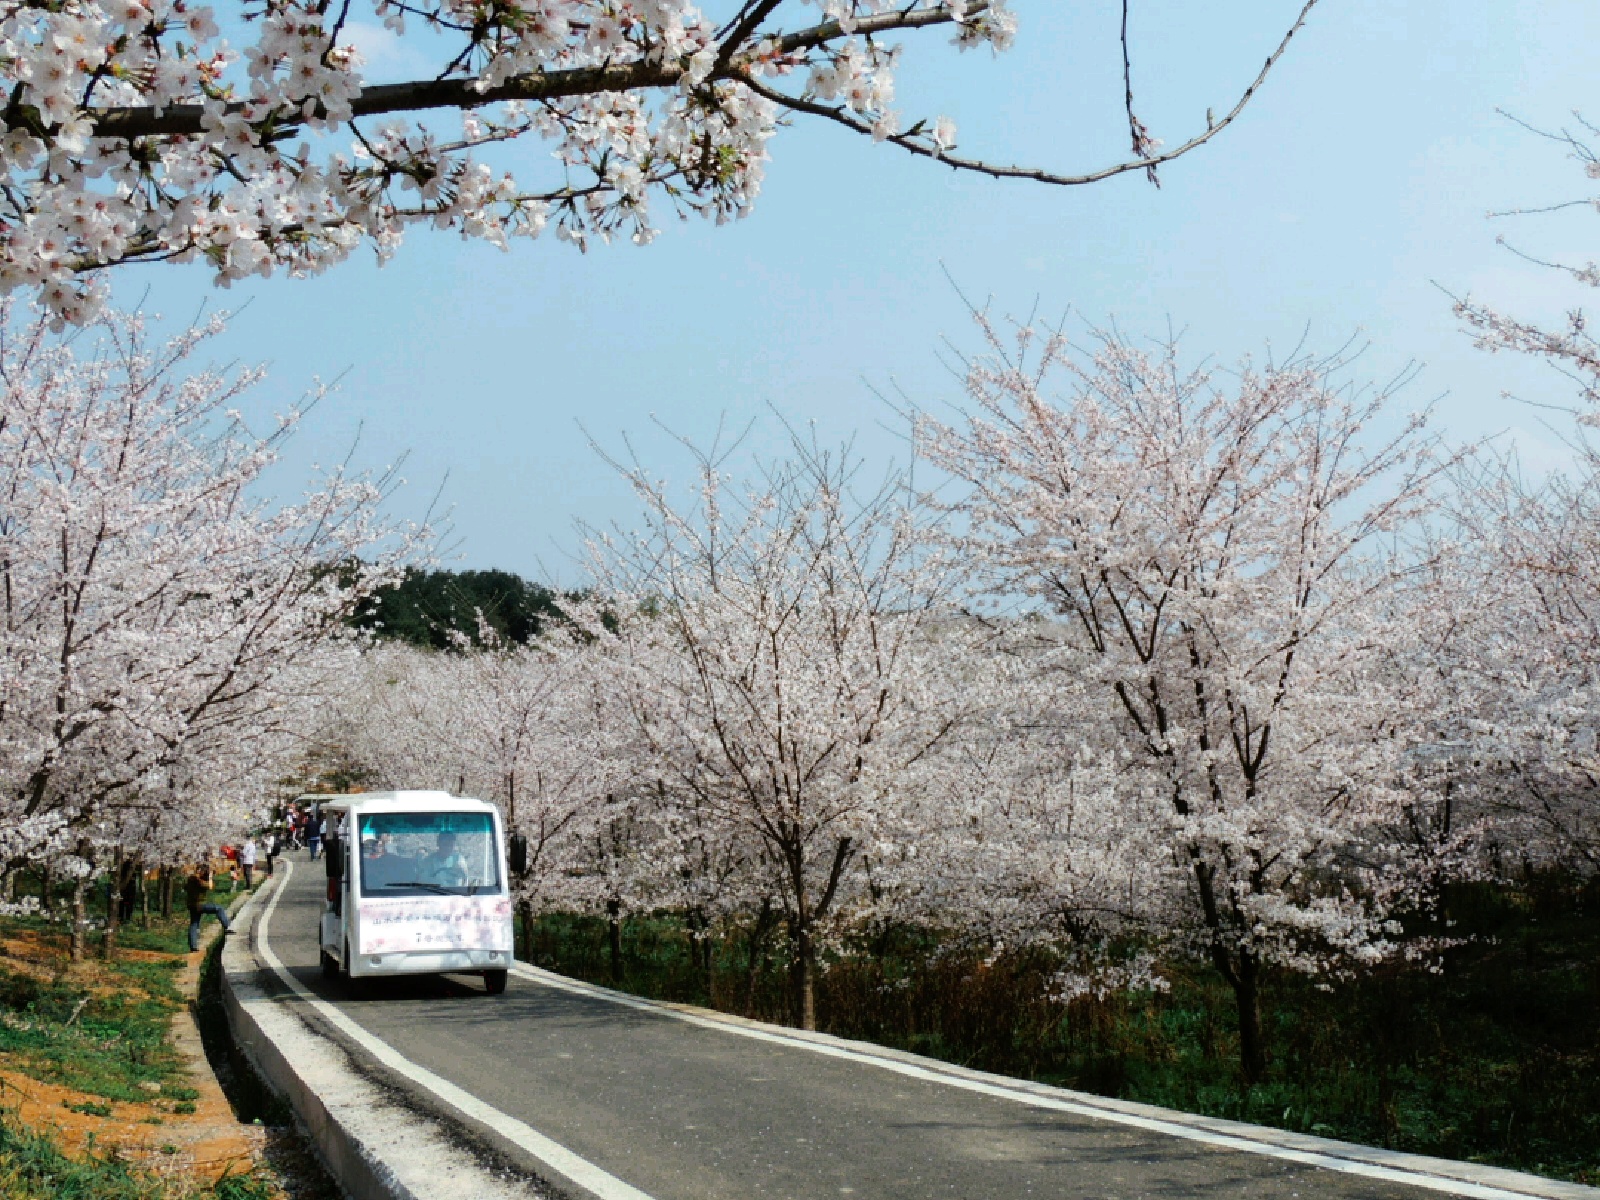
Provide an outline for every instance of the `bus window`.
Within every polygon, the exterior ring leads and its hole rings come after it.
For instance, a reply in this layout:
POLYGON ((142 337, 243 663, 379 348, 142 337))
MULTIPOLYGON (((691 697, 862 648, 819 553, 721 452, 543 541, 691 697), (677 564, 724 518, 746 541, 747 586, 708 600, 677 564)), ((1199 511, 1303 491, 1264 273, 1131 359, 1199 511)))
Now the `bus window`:
POLYGON ((493 821, 489 813, 476 812, 366 813, 359 816, 360 892, 365 897, 499 894, 502 890, 493 821))

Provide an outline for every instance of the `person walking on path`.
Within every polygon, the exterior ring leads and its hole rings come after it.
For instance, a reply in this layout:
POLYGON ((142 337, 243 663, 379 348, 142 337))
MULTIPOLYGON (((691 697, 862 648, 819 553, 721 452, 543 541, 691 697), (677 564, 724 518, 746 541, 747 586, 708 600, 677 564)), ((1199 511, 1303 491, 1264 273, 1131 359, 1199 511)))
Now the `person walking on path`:
POLYGON ((193 869, 185 881, 185 893, 190 921, 188 937, 191 952, 198 951, 202 917, 208 913, 216 916, 222 924, 225 934, 232 928, 226 910, 220 905, 206 902, 214 881, 210 863, 202 862, 193 869))
POLYGON ((275 867, 275 859, 280 851, 280 835, 276 829, 269 829, 264 836, 263 851, 265 856, 266 874, 269 877, 273 876, 275 867))
POLYGON ((307 839, 311 860, 317 860, 319 849, 323 834, 321 823, 314 815, 307 821, 307 839))
POLYGON ((238 853, 238 862, 243 871, 245 888, 250 889, 254 884, 254 873, 257 862, 258 848, 254 838, 247 836, 238 853))

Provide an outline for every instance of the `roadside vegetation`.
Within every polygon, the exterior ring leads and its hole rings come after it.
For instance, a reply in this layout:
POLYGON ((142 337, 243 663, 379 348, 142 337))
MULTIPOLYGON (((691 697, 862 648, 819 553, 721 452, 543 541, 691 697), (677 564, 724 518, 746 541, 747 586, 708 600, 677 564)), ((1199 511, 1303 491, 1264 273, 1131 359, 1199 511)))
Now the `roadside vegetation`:
POLYGON ((0 1109, 0 1194, 11 1200, 273 1200, 280 1194, 270 1181, 256 1174, 227 1177, 213 1184, 196 1186, 177 1182, 153 1170, 137 1168, 112 1154, 91 1149, 77 1158, 63 1153, 55 1138, 17 1122, 10 1114, 0 1109))
MULTIPOLYGON (((187 951, 187 917, 181 902, 165 917, 156 903, 120 926, 111 957, 70 960, 70 886, 48 887, 49 915, 0 916, 0 1196, 17 1200, 273 1200, 333 1195, 303 1148, 290 1144, 292 1136, 250 1133, 252 1124, 287 1125, 281 1113, 224 1068, 220 1073, 232 1084, 227 1105, 204 1103, 187 1057, 172 1043, 172 1023, 186 1003, 196 964, 187 951), (252 1101, 241 1106, 235 1091, 252 1101)), ((197 1015, 210 1052, 229 1045, 219 1006, 203 1002, 216 991, 213 971, 202 977, 197 1015)), ((18 895, 41 898, 44 878, 23 873, 16 883, 18 895)), ((227 906, 238 894, 223 883, 208 899, 227 906)), ((205 965, 214 969, 221 943, 213 942, 205 965)))
MULTIPOLYGON (((176 980, 185 963, 187 918, 181 909, 174 915, 148 914, 119 930, 117 956, 91 963, 70 964, 66 956, 64 923, 45 916, 17 916, 0 919, 5 955, 0 961, 0 1065, 36 1080, 65 1087, 107 1100, 148 1105, 155 1114, 194 1101, 186 1064, 167 1039, 171 1021, 184 1002, 176 980)), ((225 890, 211 893, 213 902, 227 904, 233 897, 225 890)), ((37 890, 38 881, 27 879, 20 889, 25 893, 37 890)), ((54 896, 54 907, 60 912, 62 896, 54 896)))
MULTIPOLYGON (((1190 962, 1166 964, 1171 990, 1051 999, 1050 982, 1062 964, 1042 949, 1009 952, 959 944, 926 930, 894 926, 854 940, 829 957, 817 980, 818 1028, 978 1068, 1109 1096, 1407 1151, 1497 1165, 1592 1184, 1600 1182, 1600 909, 1600 887, 1543 876, 1520 888, 1469 885, 1452 889, 1447 905, 1463 943, 1445 954, 1438 973, 1392 963, 1328 990, 1286 971, 1269 977, 1263 1015, 1272 1049, 1265 1077, 1249 1088, 1239 1081, 1236 1014, 1230 992, 1213 973, 1190 962)), ((709 957, 679 915, 663 912, 621 919, 614 930, 602 916, 549 915, 536 922, 524 951, 537 965, 632 993, 781 1022, 790 1019, 781 941, 751 969, 748 933, 712 939, 709 957)))

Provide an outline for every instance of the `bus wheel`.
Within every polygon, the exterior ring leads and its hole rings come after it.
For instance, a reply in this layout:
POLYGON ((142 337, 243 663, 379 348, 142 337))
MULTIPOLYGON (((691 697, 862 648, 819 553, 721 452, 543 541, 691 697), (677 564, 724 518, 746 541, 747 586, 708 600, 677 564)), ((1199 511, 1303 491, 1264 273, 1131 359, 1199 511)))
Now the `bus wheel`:
POLYGON ((482 973, 487 994, 498 995, 503 993, 506 989, 508 977, 508 971, 504 969, 497 970, 487 970, 482 973))
POLYGON ((343 973, 347 995, 356 999, 366 999, 369 994, 368 985, 370 981, 366 978, 356 978, 352 971, 352 957, 349 944, 345 943, 343 950, 343 973))

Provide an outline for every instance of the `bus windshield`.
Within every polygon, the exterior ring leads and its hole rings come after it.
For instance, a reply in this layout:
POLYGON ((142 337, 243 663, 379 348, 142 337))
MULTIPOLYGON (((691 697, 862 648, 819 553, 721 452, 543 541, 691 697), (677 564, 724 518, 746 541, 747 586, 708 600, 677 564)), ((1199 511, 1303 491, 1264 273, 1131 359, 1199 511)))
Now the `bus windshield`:
POLYGON ((502 890, 492 816, 484 812, 363 813, 357 820, 360 851, 360 894, 365 897, 498 894, 502 890))

